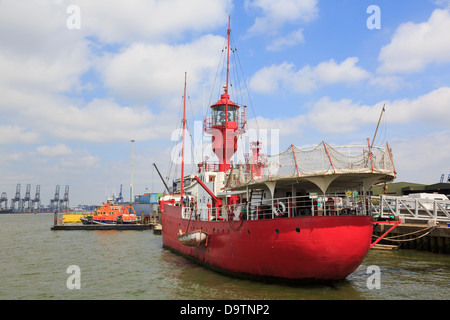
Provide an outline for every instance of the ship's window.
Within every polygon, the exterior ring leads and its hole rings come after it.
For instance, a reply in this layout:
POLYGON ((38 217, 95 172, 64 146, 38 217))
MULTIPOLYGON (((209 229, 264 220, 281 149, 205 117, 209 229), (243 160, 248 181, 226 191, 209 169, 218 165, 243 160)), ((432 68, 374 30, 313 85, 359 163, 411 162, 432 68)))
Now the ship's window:
POLYGON ((248 230, 248 234, 250 235, 250 230, 248 230))
POLYGON ((238 121, 238 112, 239 108, 236 106, 228 105, 227 112, 228 113, 225 112, 226 106, 224 105, 217 105, 213 107, 213 125, 225 125, 226 120, 231 121, 238 121))
POLYGON ((277 229, 275 229, 275 231, 278 235, 279 234, 279 230, 277 229))
POLYGON ((297 227, 296 230, 297 233, 300 233, 300 228, 297 227))

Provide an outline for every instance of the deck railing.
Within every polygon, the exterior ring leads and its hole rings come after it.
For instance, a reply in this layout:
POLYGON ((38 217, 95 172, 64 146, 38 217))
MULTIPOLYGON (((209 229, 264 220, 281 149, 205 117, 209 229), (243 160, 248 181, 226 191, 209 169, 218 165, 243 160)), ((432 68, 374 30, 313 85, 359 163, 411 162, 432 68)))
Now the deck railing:
POLYGON ((389 196, 381 196, 379 197, 372 197, 372 199, 374 214, 384 218, 391 216, 399 217, 403 220, 409 219, 414 221, 423 220, 427 221, 431 220, 450 223, 450 200, 440 200, 422 199, 409 197, 389 196))
POLYGON ((255 220, 302 216, 319 216, 342 215, 367 215, 372 214, 372 206, 369 197, 354 197, 346 195, 334 195, 301 196, 295 197, 286 197, 270 199, 252 199, 251 201, 229 205, 224 205, 219 208, 208 205, 199 205, 192 203, 183 208, 183 218, 190 219, 208 221, 239 220, 255 220))

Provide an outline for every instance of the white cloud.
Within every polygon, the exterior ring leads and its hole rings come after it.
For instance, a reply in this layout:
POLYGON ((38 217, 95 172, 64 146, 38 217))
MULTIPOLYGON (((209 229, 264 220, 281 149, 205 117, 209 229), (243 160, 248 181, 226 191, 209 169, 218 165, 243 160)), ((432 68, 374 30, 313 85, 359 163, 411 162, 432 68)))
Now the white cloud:
POLYGON ((314 104, 312 111, 307 116, 308 122, 314 127, 321 132, 332 133, 347 133, 357 131, 359 128, 372 123, 376 120, 380 110, 372 106, 362 105, 353 102, 349 99, 343 99, 339 101, 332 101, 329 97, 324 97, 314 104))
POLYGON ((300 134, 305 124, 305 120, 306 120, 304 115, 300 115, 295 117, 282 119, 280 118, 270 119, 259 116, 255 118, 249 120, 249 128, 256 128, 262 130, 279 130, 279 136, 288 136, 294 134, 300 134))
POLYGON ((34 162, 46 165, 49 161, 53 161, 57 165, 63 167, 79 168, 79 169, 91 167, 97 167, 100 161, 100 158, 91 155, 88 150, 82 149, 73 149, 65 144, 61 143, 53 146, 46 145, 37 147, 35 153, 30 153, 31 157, 35 158, 39 158, 39 160, 34 160, 34 162))
POLYGON ((381 64, 377 71, 384 74, 401 73, 410 73, 420 71, 426 68, 427 65, 433 63, 450 63, 450 38, 447 33, 450 29, 450 11, 443 9, 435 9, 427 22, 419 23, 418 24, 410 22, 400 25, 397 29, 390 43, 381 49, 378 60, 381 64))
POLYGON ((156 118, 149 109, 141 108, 123 107, 119 105, 112 99, 95 99, 83 107, 78 107, 73 105, 61 106, 55 104, 51 105, 46 109, 35 114, 35 116, 41 119, 45 126, 40 126, 39 129, 60 139, 77 141, 98 142, 104 142, 125 141, 132 137, 138 137, 143 140, 154 139, 162 132, 168 132, 169 128, 164 127, 165 122, 163 117, 156 118))
POLYGON ((96 98, 87 103, 64 97, 45 93, 25 93, 15 90, 9 90, 5 89, 2 98, 2 103, 9 122, 15 122, 14 126, 3 126, 4 131, 10 130, 10 135, 22 133, 15 137, 11 137, 12 141, 22 140, 36 143, 38 139, 51 138, 61 139, 65 141, 108 142, 126 141, 132 136, 144 140, 157 139, 169 135, 173 125, 173 113, 164 113, 156 116, 149 108, 142 106, 121 106, 113 98, 96 98))
POLYGON ((87 34, 96 36, 101 42, 130 44, 136 42, 155 42, 179 39, 188 31, 197 32, 215 28, 225 25, 227 21, 225 13, 231 11, 231 0, 218 0, 214 1, 204 0, 132 0, 124 2, 104 0, 79 0, 75 3, 80 7, 81 17, 81 31, 87 34))
POLYGON ((272 41, 272 42, 268 47, 267 45, 267 50, 272 51, 280 51, 285 49, 299 44, 304 42, 304 40, 303 29, 299 29, 295 31, 294 31, 283 37, 279 37, 272 41))
POLYGON ((255 73, 250 80, 250 87, 254 90, 258 92, 269 93, 273 93, 279 90, 280 84, 284 83, 288 84, 288 78, 292 78, 295 74, 293 70, 294 66, 295 65, 285 62, 279 65, 274 65, 267 67, 265 67, 255 73))
POLYGON ((440 6, 446 7, 450 7, 450 0, 434 0, 434 4, 435 3, 440 6))
POLYGON ((61 160, 61 164, 63 167, 78 168, 82 168, 84 169, 88 167, 92 167, 94 168, 98 167, 100 162, 100 158, 94 156, 88 155, 75 155, 77 156, 66 158, 62 158, 61 160))
POLYGON ((350 57, 340 63, 336 63, 334 59, 320 63, 316 67, 306 66, 296 71, 293 64, 285 63, 264 68, 255 73, 251 79, 250 84, 252 89, 259 92, 272 93, 278 90, 281 85, 288 90, 295 92, 305 93, 310 92, 324 85, 341 83, 350 84, 355 84, 362 80, 367 79, 371 77, 370 73, 366 71, 362 68, 356 65, 358 61, 358 57, 350 57))
POLYGON ((405 181, 428 184, 438 182, 442 173, 448 174, 448 164, 450 161, 450 149, 445 147, 450 145, 450 130, 437 132, 427 135, 414 138, 397 138, 390 142, 390 146, 393 150, 394 163, 398 174, 398 181, 405 181), (410 181, 411 177, 414 177, 414 181, 410 181))
POLYGON ((286 24, 290 23, 309 22, 317 18, 319 9, 318 8, 318 0, 282 0, 278 1, 266 0, 247 0, 245 6, 249 9, 259 9, 263 11, 263 16, 255 19, 255 23, 249 28, 248 33, 251 35, 260 34, 270 32, 275 32, 286 24))
POLYGON ((427 94, 420 96, 415 99, 402 99, 391 101, 381 101, 373 106, 356 103, 349 99, 344 99, 337 101, 333 101, 327 97, 321 99, 315 103, 311 111, 307 116, 307 123, 311 124, 318 130, 322 132, 333 133, 347 133, 354 132, 367 125, 374 125, 378 120, 382 105, 386 104, 386 109, 389 116, 389 122, 392 124, 406 124, 414 122, 424 124, 432 125, 436 127, 448 128, 448 119, 450 119, 450 87, 442 87, 427 94))
POLYGON ((0 75, 0 86, 7 86, 21 89, 21 91, 67 92, 80 86, 79 76, 88 69, 89 65, 86 52, 82 52, 83 50, 74 49, 74 51, 60 56, 51 61, 39 57, 32 54, 27 57, 20 57, 13 55, 7 55, 0 53, 0 68, 2 71, 0 75))
POLYGON ((391 75, 382 76, 378 75, 379 76, 372 76, 369 80, 369 84, 379 88, 393 92, 405 86, 406 84, 405 80, 402 77, 391 75))
POLYGON ((224 38, 216 36, 204 36, 191 43, 176 45, 134 42, 140 40, 166 39, 170 34, 178 36, 187 30, 194 31, 217 27, 219 18, 227 22, 223 10, 231 5, 229 0, 211 2, 199 0, 194 3, 183 1, 136 1, 118 4, 107 1, 80 1, 76 3, 81 9, 81 30, 68 30, 66 20, 69 16, 66 11, 68 5, 61 1, 41 1, 25 2, 7 0, 0 2, 0 87, 2 94, 0 109, 4 120, 0 130, 4 137, 8 137, 3 144, 19 143, 35 143, 47 137, 75 141, 98 142, 122 141, 132 136, 143 140, 158 139, 169 135, 173 125, 173 105, 174 96, 181 97, 184 77, 184 71, 188 71, 188 86, 192 94, 217 68, 217 54, 222 47, 224 38), (73 98, 93 83, 83 83, 82 76, 90 68, 96 68, 102 78, 94 85, 97 89, 105 85, 111 98, 95 98, 91 101, 73 98), (98 37, 102 41, 124 41, 126 45, 117 53, 103 53, 97 56, 95 44, 87 40, 86 36, 98 37), (159 108, 170 109, 172 113, 163 112, 156 116, 155 109, 164 98, 164 104, 159 108), (150 108, 145 106, 156 99, 160 99, 150 108), (168 19, 168 8, 175 8, 168 19), (128 20, 125 24, 117 23, 123 19, 128 20), (147 37, 148 28, 153 28, 147 37), (198 15, 205 15, 201 20, 198 15))
POLYGON ((355 83, 361 80, 369 78, 370 76, 369 72, 365 71, 363 68, 356 66, 359 60, 357 57, 351 57, 338 64, 332 59, 326 62, 321 63, 314 69, 315 76, 320 82, 329 84, 330 83, 355 83))
POLYGON ((184 72, 188 72, 188 84, 192 93, 200 83, 203 83, 217 69, 217 57, 224 43, 224 38, 219 36, 206 35, 190 43, 177 45, 170 45, 162 43, 156 44, 135 43, 121 53, 110 56, 100 68, 104 78, 105 84, 114 94, 133 102, 148 102, 165 95, 178 96, 183 94, 184 72))
POLYGON ((79 77, 90 67, 88 42, 81 33, 67 29, 65 22, 67 15, 65 11, 65 6, 60 3, 48 1, 15 1, 7 0, 0 2, 0 70, 0 86, 4 85, 26 91, 30 90, 52 92, 67 92, 79 86, 79 77))
POLYGON ((55 146, 41 146, 36 148, 36 151, 41 155, 49 156, 50 157, 64 155, 69 155, 73 153, 72 149, 64 144, 59 144, 55 146))
POLYGON ((450 119, 450 87, 442 87, 412 100, 410 99, 406 99, 396 100, 392 102, 392 111, 394 114, 394 120, 399 123, 408 123, 414 121, 418 121, 438 127, 448 127, 449 125, 448 119, 450 119))
POLYGON ((0 145, 12 144, 23 143, 30 144, 39 141, 39 135, 36 133, 27 131, 27 129, 21 127, 10 125, 0 126, 0 137, 2 137, 0 141, 0 145))

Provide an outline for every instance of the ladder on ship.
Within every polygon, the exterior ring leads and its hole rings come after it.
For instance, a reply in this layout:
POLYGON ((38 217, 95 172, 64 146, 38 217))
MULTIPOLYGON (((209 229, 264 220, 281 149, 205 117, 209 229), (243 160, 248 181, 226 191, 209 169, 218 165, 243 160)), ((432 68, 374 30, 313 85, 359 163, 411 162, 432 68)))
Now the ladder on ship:
POLYGON ((249 199, 248 204, 249 202, 249 211, 251 219, 258 219, 257 214, 258 216, 258 209, 262 204, 262 203, 264 196, 264 190, 260 189, 251 189, 250 192, 249 199))

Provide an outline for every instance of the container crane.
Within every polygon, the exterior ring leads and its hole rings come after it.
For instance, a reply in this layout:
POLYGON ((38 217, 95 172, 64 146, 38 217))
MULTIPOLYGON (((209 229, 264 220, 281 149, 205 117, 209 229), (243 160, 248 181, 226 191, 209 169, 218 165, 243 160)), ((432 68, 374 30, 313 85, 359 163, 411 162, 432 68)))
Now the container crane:
POLYGON ((120 186, 120 192, 118 196, 118 197, 115 198, 115 202, 117 203, 121 203, 123 202, 122 189, 122 183, 120 186))
POLYGON ((11 209, 14 210, 15 208, 16 203, 18 203, 18 211, 21 211, 22 207, 22 201, 20 197, 21 186, 20 182, 16 187, 16 192, 15 197, 11 199, 11 209))
POLYGON ((60 185, 57 185, 56 187, 55 194, 54 198, 50 200, 50 209, 51 211, 60 209, 59 208, 59 199, 60 185))
POLYGON ((30 200, 32 201, 32 208, 38 210, 39 210, 41 205, 40 196, 40 185, 37 185, 36 187, 36 191, 34 199, 30 200))
POLYGON ((0 203, 0 209, 6 209, 7 207, 7 196, 6 192, 4 192, 1 194, 0 203), (3 204, 4 202, 4 206, 3 204))
POLYGON ((64 198, 59 200, 60 206, 60 210, 67 210, 69 207, 69 185, 66 185, 65 188, 65 192, 63 197, 64 198))
POLYGON ((22 200, 22 204, 24 212, 26 210, 31 210, 31 184, 27 184, 26 191, 24 198, 22 200))

